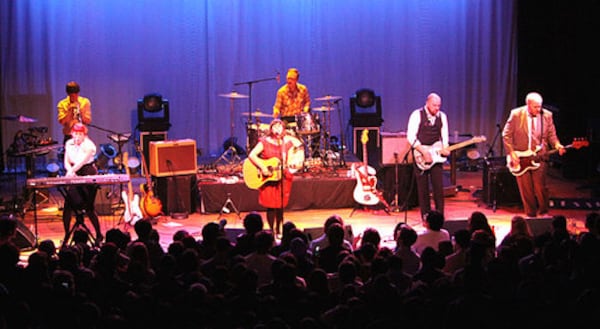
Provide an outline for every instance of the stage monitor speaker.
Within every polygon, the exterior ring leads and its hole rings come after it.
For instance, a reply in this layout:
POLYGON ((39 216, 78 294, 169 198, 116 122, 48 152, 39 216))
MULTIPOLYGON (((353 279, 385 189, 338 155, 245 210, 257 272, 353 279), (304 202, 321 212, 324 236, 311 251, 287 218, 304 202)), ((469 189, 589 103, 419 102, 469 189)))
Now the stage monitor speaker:
POLYGON ((161 202, 163 207, 163 213, 166 215, 170 215, 176 213, 192 213, 195 202, 194 193, 191 191, 195 191, 195 175, 182 175, 180 176, 176 176, 160 177, 154 178, 157 192, 157 195, 161 202))
MULTIPOLYGON (((309 241, 311 241, 317 238, 318 238, 324 234, 323 229, 323 227, 312 227, 310 228, 304 228, 303 232, 307 237, 309 241)), ((345 225, 344 228, 344 239, 350 242, 351 243, 353 243, 354 238, 354 234, 351 225, 345 225)))
POLYGON ((140 134, 140 141, 141 149, 145 159, 145 170, 147 171, 142 171, 142 174, 145 174, 150 167, 150 158, 149 154, 150 150, 150 143, 152 142, 163 141, 167 140, 167 131, 159 131, 151 132, 153 131, 146 132, 142 131, 140 134))
POLYGON ((450 220, 445 220, 443 226, 443 228, 447 230, 452 238, 453 234, 457 231, 463 229, 467 229, 467 219, 454 219, 450 220))
POLYGON ((382 154, 381 164, 386 165, 392 165, 397 162, 401 164, 408 163, 413 163, 412 151, 410 153, 410 144, 407 139, 405 132, 381 132, 382 154))
POLYGON ((195 140, 189 139, 182 139, 182 140, 150 142, 150 172, 152 176, 159 177, 181 175, 191 175, 197 173, 197 152, 195 140))
POLYGON ((367 161, 368 165, 376 169, 380 168, 381 158, 381 148, 380 131, 379 127, 355 127, 353 135, 354 138, 353 143, 353 150, 359 161, 363 162, 363 146, 361 140, 363 130, 368 130, 368 141, 366 145, 368 154, 367 161))
MULTIPOLYGON (((36 242, 36 238, 33 232, 20 220, 16 216, 12 214, 2 214, 0 217, 0 221, 13 221, 16 225, 15 229, 16 231, 12 241, 18 248, 22 250, 27 249, 27 250, 35 248, 37 244, 36 242)), ((4 226, 5 222, 1 224, 4 226)))
POLYGON ((237 237, 246 231, 245 230, 244 228, 225 228, 225 237, 231 242, 235 244, 237 241, 237 237))
POLYGON ((505 166, 488 166, 484 164, 483 171, 483 201, 490 205, 496 201, 496 205, 515 205, 521 203, 520 195, 516 179, 505 166))
MULTIPOLYGON (((414 168, 414 164, 398 164, 398 207, 402 210, 409 209, 418 206, 418 196, 417 192, 416 179, 413 173, 414 168)), ((383 195, 388 204, 392 204, 395 200, 396 169, 396 165, 386 165, 378 171, 378 178, 383 184, 383 195)))

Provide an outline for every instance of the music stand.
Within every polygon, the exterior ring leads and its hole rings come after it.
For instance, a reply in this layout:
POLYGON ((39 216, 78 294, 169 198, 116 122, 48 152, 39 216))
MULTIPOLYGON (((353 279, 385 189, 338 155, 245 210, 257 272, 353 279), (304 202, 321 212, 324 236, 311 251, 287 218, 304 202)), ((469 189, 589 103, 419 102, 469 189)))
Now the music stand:
POLYGON ((227 94, 219 94, 220 98, 221 97, 229 98, 230 102, 230 131, 229 146, 220 156, 215 162, 216 163, 223 161, 229 164, 236 164, 240 162, 240 158, 234 144, 234 131, 235 127, 234 110, 234 99, 249 98, 249 96, 240 94, 234 91, 227 94))

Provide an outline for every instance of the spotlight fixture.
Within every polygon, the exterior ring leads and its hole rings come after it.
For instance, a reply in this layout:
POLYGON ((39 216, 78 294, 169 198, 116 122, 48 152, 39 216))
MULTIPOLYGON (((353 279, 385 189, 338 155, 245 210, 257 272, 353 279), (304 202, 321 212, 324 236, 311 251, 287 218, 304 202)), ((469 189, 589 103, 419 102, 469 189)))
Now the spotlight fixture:
POLYGON ((139 131, 167 131, 171 125, 169 121, 169 101, 161 96, 163 95, 156 93, 145 94, 147 95, 137 101, 138 127, 139 131))
POLYGON ((355 127, 380 127, 383 121, 382 116, 381 97, 376 95, 374 91, 366 88, 363 88, 356 91, 354 95, 350 99, 351 120, 350 121, 351 125, 355 127))

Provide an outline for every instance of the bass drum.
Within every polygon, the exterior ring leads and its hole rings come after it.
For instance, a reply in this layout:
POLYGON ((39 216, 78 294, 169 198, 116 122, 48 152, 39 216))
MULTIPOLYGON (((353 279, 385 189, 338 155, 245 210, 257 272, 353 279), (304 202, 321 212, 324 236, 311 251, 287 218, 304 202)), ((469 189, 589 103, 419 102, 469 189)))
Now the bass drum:
POLYGON ((288 169, 291 173, 295 173, 300 171, 303 169, 305 157, 303 143, 297 138, 293 136, 290 136, 296 146, 290 148, 287 153, 287 165, 288 169))
POLYGON ((247 124, 247 141, 248 153, 255 147, 259 139, 267 135, 269 130, 269 124, 262 123, 258 124, 247 124))

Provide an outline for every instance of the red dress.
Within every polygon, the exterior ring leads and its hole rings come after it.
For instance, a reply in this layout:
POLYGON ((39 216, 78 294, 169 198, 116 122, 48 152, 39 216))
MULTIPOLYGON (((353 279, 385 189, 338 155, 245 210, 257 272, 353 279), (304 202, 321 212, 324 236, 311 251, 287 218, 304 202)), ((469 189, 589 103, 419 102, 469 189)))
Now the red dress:
MULTIPOLYGON (((266 208, 275 208, 286 207, 288 204, 292 184, 293 176, 286 167, 284 171, 283 179, 279 181, 267 182, 259 189, 259 204, 266 208), (283 205, 282 200, 281 185, 283 182, 283 205)), ((288 154, 289 149, 293 146, 292 142, 288 141, 283 144, 283 153, 280 146, 269 142, 267 138, 262 138, 261 142, 263 145, 263 150, 260 156, 263 159, 269 159, 275 157, 282 161, 282 153, 288 154)))

